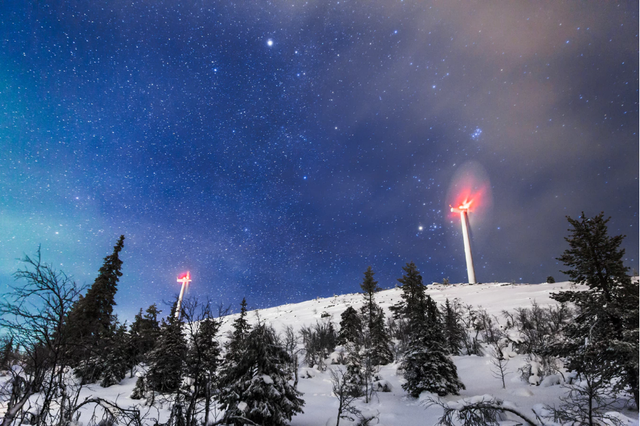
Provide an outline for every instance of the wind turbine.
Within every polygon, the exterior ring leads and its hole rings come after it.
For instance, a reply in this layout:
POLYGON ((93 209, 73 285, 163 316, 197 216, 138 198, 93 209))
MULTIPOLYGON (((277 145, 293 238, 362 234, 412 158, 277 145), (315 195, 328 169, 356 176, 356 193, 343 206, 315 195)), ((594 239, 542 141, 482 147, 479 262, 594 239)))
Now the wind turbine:
POLYGON ((473 200, 464 199, 466 200, 458 207, 451 207, 451 211, 460 213, 464 243, 464 247, 466 262, 469 284, 475 284, 476 282, 475 273, 470 243, 468 213, 473 200))
POLYGON ((177 304, 176 309, 175 316, 176 320, 180 318, 181 306, 182 301, 185 290, 185 289, 188 285, 188 283, 192 281, 190 278, 190 274, 188 271, 184 274, 182 274, 178 277, 177 282, 181 282, 182 284, 181 290, 177 304))

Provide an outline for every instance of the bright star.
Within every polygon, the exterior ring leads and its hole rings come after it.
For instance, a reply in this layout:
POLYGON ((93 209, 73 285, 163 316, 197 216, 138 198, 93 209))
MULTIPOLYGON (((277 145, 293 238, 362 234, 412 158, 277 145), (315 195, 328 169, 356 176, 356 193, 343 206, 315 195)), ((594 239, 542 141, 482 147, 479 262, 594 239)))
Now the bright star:
POLYGON ((273 46, 274 43, 272 39, 268 39, 267 41, 267 45, 270 47, 273 46))

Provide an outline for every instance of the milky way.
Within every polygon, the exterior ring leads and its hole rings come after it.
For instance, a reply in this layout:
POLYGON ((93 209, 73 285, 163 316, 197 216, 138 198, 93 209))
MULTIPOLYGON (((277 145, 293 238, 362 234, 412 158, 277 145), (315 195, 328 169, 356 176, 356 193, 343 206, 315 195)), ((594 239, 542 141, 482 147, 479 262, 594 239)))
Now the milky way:
POLYGON ((177 274, 191 270, 191 295, 235 307, 244 296, 253 309, 358 290, 364 271, 371 264, 381 287, 394 287, 405 263, 414 260, 426 282, 467 280, 460 224, 448 207, 451 181, 468 163, 483 170, 490 184, 493 206, 472 231, 477 281, 544 282, 548 276, 564 279, 557 258, 566 247, 567 216, 607 214, 611 234, 626 234, 626 266, 638 269, 638 2, 594 2, 300 1, 243 2, 219 1, 74 1, 32 2, 13 0, 0 3, 0 290, 6 291, 23 256, 41 248, 44 261, 74 277, 79 284, 90 284, 121 233, 126 236, 117 312, 127 319, 140 308, 172 299, 178 293, 177 274))

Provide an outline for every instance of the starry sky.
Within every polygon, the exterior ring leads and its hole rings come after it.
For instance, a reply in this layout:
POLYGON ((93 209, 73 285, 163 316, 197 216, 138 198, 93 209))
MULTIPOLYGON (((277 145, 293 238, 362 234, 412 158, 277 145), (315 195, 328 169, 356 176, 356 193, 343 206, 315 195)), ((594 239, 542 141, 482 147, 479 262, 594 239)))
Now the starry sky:
POLYGON ((414 260, 426 282, 467 281, 460 219, 448 208, 463 191, 481 193, 470 216, 477 281, 544 282, 548 276, 564 280, 557 258, 565 250, 569 216, 607 214, 611 235, 625 234, 625 265, 638 269, 638 2, 549 2, 384 0, 352 1, 77 0, 44 2, 9 0, 0 3, 0 288, 5 293, 24 254, 33 254, 41 246, 43 261, 72 276, 78 284, 91 284, 121 233, 126 236, 116 312, 128 320, 142 307, 172 299, 179 291, 177 275, 189 269, 192 279, 189 295, 236 308, 244 296, 252 309, 359 291, 365 269, 371 265, 382 288, 394 287, 405 263, 414 260))

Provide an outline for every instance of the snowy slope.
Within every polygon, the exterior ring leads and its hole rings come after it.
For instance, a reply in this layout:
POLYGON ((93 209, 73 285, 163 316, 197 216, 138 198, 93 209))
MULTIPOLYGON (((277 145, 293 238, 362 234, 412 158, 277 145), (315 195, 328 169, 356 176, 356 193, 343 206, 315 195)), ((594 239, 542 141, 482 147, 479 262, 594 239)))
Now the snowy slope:
MULTIPOLYGON (((519 378, 518 370, 525 362, 525 356, 517 355, 509 361, 507 368, 506 389, 502 389, 502 382, 492 374, 490 357, 470 356, 454 357, 460 379, 466 387, 459 396, 449 396, 444 399, 450 401, 487 394, 510 402, 524 412, 532 416, 531 408, 543 404, 555 405, 566 391, 561 385, 544 383, 539 386, 533 386, 519 378)), ((484 308, 499 320, 503 320, 502 311, 510 311, 518 307, 530 307, 533 301, 544 307, 555 302, 549 298, 551 293, 571 288, 569 283, 562 283, 529 285, 523 284, 515 285, 498 283, 471 285, 465 284, 428 286, 428 293, 439 305, 447 299, 459 299, 462 303, 484 308)), ((366 414, 377 415, 379 419, 372 424, 391 426, 435 424, 441 413, 440 407, 425 407, 425 400, 429 395, 424 394, 417 400, 409 397, 402 389, 403 378, 397 371, 397 363, 381 367, 380 376, 391 385, 392 391, 387 393, 378 392, 370 404, 359 403, 358 407, 366 414)), ((337 329, 341 313, 349 306, 359 309, 363 301, 362 294, 354 293, 313 300, 249 312, 248 319, 252 324, 261 321, 269 323, 280 333, 289 325, 295 330, 322 320, 331 319, 337 329)), ((331 392, 332 387, 329 371, 322 372, 303 364, 301 359, 299 388, 305 401, 304 413, 296 416, 291 420, 291 425, 302 426, 314 426, 335 425, 338 404, 331 392)), ((137 379, 128 377, 119 384, 105 389, 96 384, 85 387, 80 398, 95 396, 116 401, 122 406, 139 405, 145 401, 128 399, 137 379)), ((376 302, 385 309, 387 316, 389 307, 400 301, 401 289, 395 288, 376 293, 376 302)), ((159 400, 154 407, 143 407, 151 425, 154 418, 162 422, 168 418, 170 403, 159 400)), ((224 317, 220 336, 225 336, 237 314, 224 317)), ((638 425, 637 413, 624 411, 625 424, 638 425)), ((89 424, 92 411, 86 410, 81 416, 80 424, 89 424)), ((221 412, 213 412, 212 418, 221 418, 221 412)), ((340 425, 356 424, 341 420, 340 425)), ((516 423, 505 421, 504 425, 516 423)))

